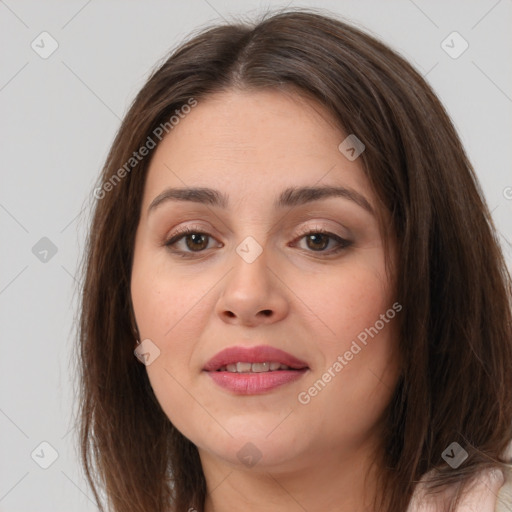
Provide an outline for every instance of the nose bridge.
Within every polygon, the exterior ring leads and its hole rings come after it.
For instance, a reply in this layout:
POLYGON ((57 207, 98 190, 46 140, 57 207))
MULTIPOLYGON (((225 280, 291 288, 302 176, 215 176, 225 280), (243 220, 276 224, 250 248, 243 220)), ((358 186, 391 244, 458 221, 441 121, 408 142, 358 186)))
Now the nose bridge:
MULTIPOLYGON (((262 261, 267 259, 265 254, 263 256, 264 249, 262 245, 251 235, 244 238, 236 247, 235 252, 246 264, 251 265, 258 260, 262 261)), ((266 240, 262 243, 266 244, 266 240)), ((259 236, 260 240, 263 237, 259 236)))
POLYGON ((268 253, 255 237, 251 235, 246 237, 236 246, 232 259, 232 267, 226 278, 225 285, 218 303, 218 312, 226 318, 236 318, 246 323, 253 323, 262 318, 277 318, 282 316, 286 309, 286 300, 279 285, 279 281, 269 264, 268 253))
POLYGON ((268 251, 251 235, 245 237, 235 248, 232 260, 234 268, 230 274, 229 281, 239 288, 241 293, 253 296, 260 296, 270 284, 268 262, 268 251))

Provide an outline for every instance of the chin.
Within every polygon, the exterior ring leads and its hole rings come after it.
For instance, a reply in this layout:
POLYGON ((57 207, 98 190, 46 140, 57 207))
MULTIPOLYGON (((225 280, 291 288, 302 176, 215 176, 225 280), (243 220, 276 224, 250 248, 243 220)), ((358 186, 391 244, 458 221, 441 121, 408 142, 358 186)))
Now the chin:
POLYGON ((233 422, 225 428, 234 436, 232 437, 225 432, 213 434, 211 430, 207 436, 203 434, 197 439, 190 438, 200 450, 204 450, 217 459, 222 460, 229 465, 239 469, 261 469, 270 470, 279 466, 284 467, 299 455, 301 448, 297 442, 298 438, 304 443, 304 438, 294 434, 289 429, 275 428, 283 418, 279 419, 274 416, 273 424, 267 423, 257 425, 250 421, 243 422, 238 418, 237 426, 233 422))

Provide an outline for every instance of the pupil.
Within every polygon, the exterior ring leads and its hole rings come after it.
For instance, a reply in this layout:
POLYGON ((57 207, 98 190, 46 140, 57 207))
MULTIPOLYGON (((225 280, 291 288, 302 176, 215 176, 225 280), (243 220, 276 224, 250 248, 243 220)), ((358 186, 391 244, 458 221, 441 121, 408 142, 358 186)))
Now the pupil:
MULTIPOLYGON (((326 235, 318 233, 319 234, 315 234, 309 235, 308 239, 309 241, 313 241, 313 243, 318 243, 320 242, 313 240, 317 238, 324 239, 324 242, 327 237, 326 235)), ((324 249, 326 245, 327 244, 323 243, 321 248, 319 249, 324 249)), ((320 247, 314 247, 317 249, 320 247)))
MULTIPOLYGON (((189 247, 191 246, 188 244, 189 248, 202 248, 200 244, 201 244, 201 239, 205 239, 205 235, 193 234, 191 235, 189 235, 188 239, 190 239, 194 240, 194 242, 193 247, 189 247), (196 243, 199 241, 199 244, 196 243)), ((204 244, 204 240, 202 240, 203 245, 204 244)))

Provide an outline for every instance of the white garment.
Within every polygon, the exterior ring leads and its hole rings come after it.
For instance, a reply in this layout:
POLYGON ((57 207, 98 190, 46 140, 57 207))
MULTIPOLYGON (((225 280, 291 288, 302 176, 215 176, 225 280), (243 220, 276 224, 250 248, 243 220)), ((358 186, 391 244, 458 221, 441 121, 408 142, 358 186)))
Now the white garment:
MULTIPOLYGON (((465 491, 463 496, 455 512, 512 512, 512 463, 506 471, 496 470, 483 471, 478 480, 469 490, 465 491)), ((406 512, 441 512, 448 509, 448 505, 455 496, 457 489, 455 485, 441 493, 433 495, 425 495, 425 486, 422 482, 426 478, 422 478, 416 488, 409 506, 406 512)))

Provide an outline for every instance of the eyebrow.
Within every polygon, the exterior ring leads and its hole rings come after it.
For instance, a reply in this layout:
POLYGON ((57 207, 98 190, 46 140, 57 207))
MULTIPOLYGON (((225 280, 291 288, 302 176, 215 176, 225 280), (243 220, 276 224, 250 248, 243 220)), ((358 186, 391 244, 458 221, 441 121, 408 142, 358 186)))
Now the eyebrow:
MULTIPOLYGON (((318 200, 335 197, 341 197, 352 201, 369 212, 370 214, 375 215, 373 208, 365 197, 358 192, 349 188, 337 186, 322 186, 318 187, 291 187, 284 190, 279 196, 273 205, 275 209, 289 208, 301 205, 318 200)), ((166 189, 153 200, 148 209, 148 214, 164 203, 170 201, 186 201, 203 204, 226 209, 229 203, 229 198, 223 193, 215 189, 203 187, 190 187, 185 188, 170 188, 166 189)))

